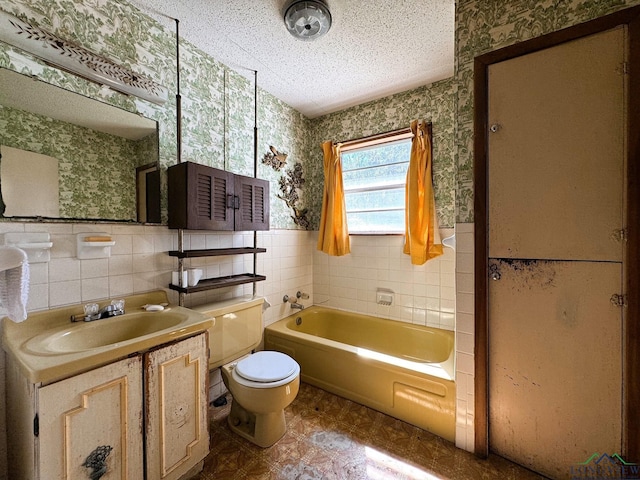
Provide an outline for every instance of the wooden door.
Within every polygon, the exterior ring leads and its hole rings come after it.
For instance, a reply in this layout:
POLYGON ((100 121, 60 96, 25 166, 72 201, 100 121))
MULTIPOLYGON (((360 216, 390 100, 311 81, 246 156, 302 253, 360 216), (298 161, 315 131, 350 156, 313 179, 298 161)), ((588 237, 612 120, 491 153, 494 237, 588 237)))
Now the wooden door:
POLYGON ((111 364, 41 388, 38 392, 39 418, 39 444, 38 467, 41 480, 77 480, 95 478, 103 480, 138 480, 143 478, 142 391, 142 365, 140 357, 134 357, 111 364), (100 477, 90 476, 101 470, 104 474, 100 477))
POLYGON ((154 350, 145 355, 145 370, 147 382, 147 406, 146 450, 147 479, 171 480, 178 479, 187 473, 209 453, 208 412, 208 335, 202 334, 186 340, 154 350))
POLYGON ((488 236, 490 281, 489 288, 489 443, 491 450, 552 478, 570 478, 571 466, 585 461, 594 453, 619 453, 622 442, 622 310, 610 302, 611 295, 622 293, 624 248, 619 236, 624 227, 625 29, 621 27, 488 66, 488 87, 488 236))

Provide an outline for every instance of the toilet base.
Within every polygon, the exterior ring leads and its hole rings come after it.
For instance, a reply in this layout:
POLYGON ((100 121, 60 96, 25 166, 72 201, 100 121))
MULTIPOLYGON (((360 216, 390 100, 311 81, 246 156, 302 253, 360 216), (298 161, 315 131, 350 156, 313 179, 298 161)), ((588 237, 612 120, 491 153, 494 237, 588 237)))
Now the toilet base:
POLYGON ((284 410, 263 414, 256 414, 249 412, 245 409, 234 399, 232 402, 231 409, 227 420, 231 430, 254 444, 264 448, 270 447, 278 441, 286 433, 286 426, 284 410))

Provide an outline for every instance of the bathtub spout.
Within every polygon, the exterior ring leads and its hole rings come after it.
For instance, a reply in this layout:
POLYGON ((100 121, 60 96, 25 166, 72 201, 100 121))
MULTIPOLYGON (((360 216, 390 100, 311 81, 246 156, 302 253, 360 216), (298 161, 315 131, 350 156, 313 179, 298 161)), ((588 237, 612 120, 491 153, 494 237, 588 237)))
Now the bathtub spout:
POLYGON ((292 297, 288 295, 284 295, 283 300, 284 304, 285 303, 289 302, 292 309, 296 309, 303 310, 304 306, 301 304, 296 302, 296 298, 292 297))

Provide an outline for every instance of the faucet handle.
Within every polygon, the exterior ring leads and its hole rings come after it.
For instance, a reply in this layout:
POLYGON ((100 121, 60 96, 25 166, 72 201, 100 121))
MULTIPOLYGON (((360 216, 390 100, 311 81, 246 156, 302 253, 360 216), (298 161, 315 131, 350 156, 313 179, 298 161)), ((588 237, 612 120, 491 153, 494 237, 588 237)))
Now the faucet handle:
POLYGON ((111 303, 116 309, 117 310, 124 311, 125 301, 124 299, 121 299, 117 300, 112 300, 111 303))
POLYGON ((297 299, 309 299, 309 295, 303 292, 299 291, 298 291, 296 295, 297 299))
POLYGON ((85 305, 84 306, 84 314, 86 315, 90 315, 97 314, 99 311, 99 305, 96 303, 90 303, 85 305))
POLYGON ((295 303, 296 301, 296 299, 286 294, 283 296, 283 303, 287 303, 287 302, 291 303, 295 303))

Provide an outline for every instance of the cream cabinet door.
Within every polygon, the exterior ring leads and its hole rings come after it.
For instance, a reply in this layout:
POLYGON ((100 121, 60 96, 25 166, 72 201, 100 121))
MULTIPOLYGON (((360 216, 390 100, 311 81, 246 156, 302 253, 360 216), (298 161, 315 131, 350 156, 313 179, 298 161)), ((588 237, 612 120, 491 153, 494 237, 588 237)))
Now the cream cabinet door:
POLYGON ((209 452, 207 383, 208 379, 208 336, 204 334, 149 352, 145 357, 145 367, 147 387, 147 479, 178 479, 200 462, 209 452))
POLYGON ((142 415, 142 366, 140 356, 117 362, 38 389, 39 443, 38 467, 40 480, 73 480, 90 479, 113 480, 138 480, 143 478, 142 415))

